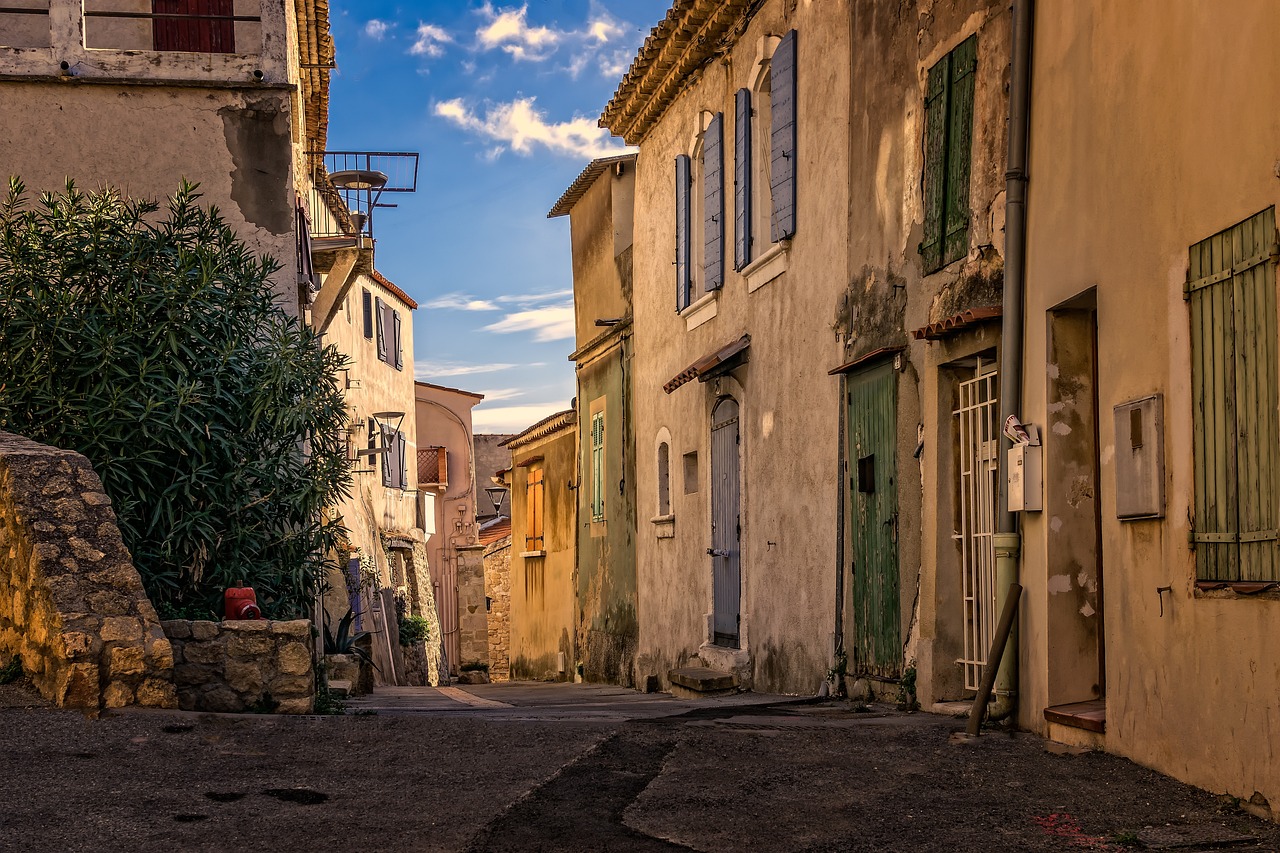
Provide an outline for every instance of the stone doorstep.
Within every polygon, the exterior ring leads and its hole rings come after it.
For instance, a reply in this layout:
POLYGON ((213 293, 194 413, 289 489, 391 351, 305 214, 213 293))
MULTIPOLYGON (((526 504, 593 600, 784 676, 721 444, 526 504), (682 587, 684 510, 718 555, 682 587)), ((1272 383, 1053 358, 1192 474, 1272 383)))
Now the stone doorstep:
POLYGON ((728 693, 736 690, 737 684, 735 676, 731 673, 703 667, 684 667, 668 671, 668 678, 674 688, 679 687, 699 695, 712 695, 728 693))
POLYGON ((336 679, 328 682, 328 688, 331 693, 338 698, 345 699, 350 697, 352 688, 352 681, 344 679, 336 679))

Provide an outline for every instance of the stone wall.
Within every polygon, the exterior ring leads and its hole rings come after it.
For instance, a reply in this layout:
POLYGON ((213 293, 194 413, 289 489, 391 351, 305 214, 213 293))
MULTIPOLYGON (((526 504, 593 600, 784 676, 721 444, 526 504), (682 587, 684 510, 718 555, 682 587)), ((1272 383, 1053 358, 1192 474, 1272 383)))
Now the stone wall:
POLYGON ((489 640, 485 597, 486 593, 485 573, 483 556, 484 546, 458 546, 457 571, 460 655, 459 665, 475 662, 489 663, 489 640))
POLYGON ((312 629, 310 620, 276 621, 263 620, 215 622, 205 621, 172 620, 161 623, 172 644, 178 703, 183 710, 222 712, 260 711, 287 714, 310 714, 314 708, 315 688, 312 629))
POLYGON ((172 650, 120 535, 110 500, 86 457, 44 445, 0 431, 0 660, 20 656, 23 668, 41 694, 60 706, 94 709, 134 705, 176 707, 172 650))
POLYGON ((488 657, 491 681, 508 681, 510 677, 510 591, 511 535, 491 544, 486 550, 484 556, 485 594, 489 600, 488 623, 488 657))

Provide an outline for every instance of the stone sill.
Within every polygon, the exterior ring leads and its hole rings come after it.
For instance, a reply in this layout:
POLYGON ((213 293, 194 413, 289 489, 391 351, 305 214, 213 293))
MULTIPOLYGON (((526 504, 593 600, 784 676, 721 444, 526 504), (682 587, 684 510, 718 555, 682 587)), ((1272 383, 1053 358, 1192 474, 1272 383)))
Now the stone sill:
POLYGON ((704 324, 714 318, 718 312, 718 296, 720 291, 718 289, 706 293, 699 299, 691 304, 678 314, 686 321, 686 331, 690 331, 704 324))
POLYGON ((656 538, 661 539, 673 539, 675 536, 675 514, 668 514, 651 518, 656 538))
POLYGON ((779 277, 788 270, 791 240, 783 240, 778 243, 774 244, 760 256, 743 268, 740 272, 746 280, 748 292, 753 292, 763 287, 779 277))
POLYGON ((523 558, 541 558, 546 556, 546 550, 533 550, 521 552, 519 556, 523 558))

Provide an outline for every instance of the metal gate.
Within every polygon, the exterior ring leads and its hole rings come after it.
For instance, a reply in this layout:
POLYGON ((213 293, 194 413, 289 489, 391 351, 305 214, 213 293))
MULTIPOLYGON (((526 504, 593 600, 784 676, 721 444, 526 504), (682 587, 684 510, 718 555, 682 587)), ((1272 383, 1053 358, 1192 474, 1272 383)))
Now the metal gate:
POLYGON ((711 451, 711 492, 712 514, 711 549, 713 577, 713 639, 715 644, 735 648, 739 647, 740 601, 741 592, 740 569, 740 452, 739 406, 732 398, 724 398, 717 403, 712 412, 711 451))
POLYGON ((957 419, 959 440, 959 527, 954 537, 960 543, 962 563, 962 595, 964 614, 964 649, 962 662, 966 689, 978 690, 990 645, 995 622, 995 559, 993 539, 998 491, 998 457, 1000 441, 998 402, 998 382, 995 362, 979 358, 973 378, 959 384, 959 406, 954 413, 957 419))
POLYGON ((899 676, 902 660, 898 554, 897 547, 896 431, 896 376, 890 361, 851 375, 848 381, 848 429, 853 548, 853 587, 855 671, 890 678, 899 676))

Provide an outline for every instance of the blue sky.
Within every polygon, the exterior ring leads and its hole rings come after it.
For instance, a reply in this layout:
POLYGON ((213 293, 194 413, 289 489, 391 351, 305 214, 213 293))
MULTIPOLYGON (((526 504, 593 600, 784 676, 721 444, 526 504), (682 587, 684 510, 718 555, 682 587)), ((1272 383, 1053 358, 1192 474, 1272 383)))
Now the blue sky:
POLYGON ((574 393, 573 368, 566 356, 573 350, 571 258, 567 217, 548 221, 544 215, 591 158, 620 152, 623 144, 595 124, 644 38, 669 8, 669 0, 532 0, 526 3, 431 1, 402 3, 332 0, 330 13, 339 69, 332 79, 328 145, 331 150, 418 151, 421 155, 417 192, 392 198, 400 208, 378 212, 376 235, 377 268, 421 303, 414 319, 417 378, 486 394, 486 401, 474 410, 477 432, 516 432, 568 404, 574 393))

